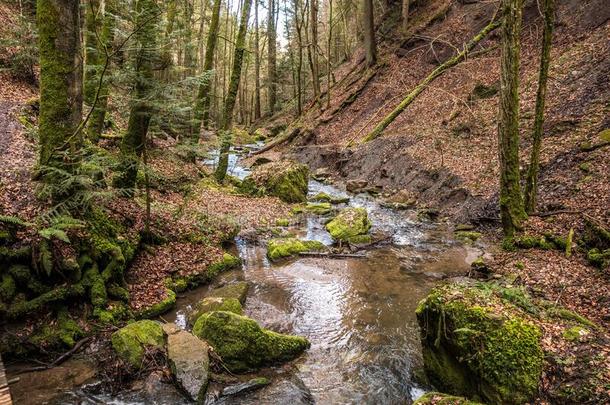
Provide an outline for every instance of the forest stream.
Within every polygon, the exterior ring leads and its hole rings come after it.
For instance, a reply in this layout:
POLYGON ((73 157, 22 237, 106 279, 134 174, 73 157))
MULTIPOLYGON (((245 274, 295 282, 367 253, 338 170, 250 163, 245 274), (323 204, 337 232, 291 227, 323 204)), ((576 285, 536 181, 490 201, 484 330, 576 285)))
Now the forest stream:
MULTIPOLYGON (((281 332, 306 336, 311 342, 311 348, 295 362, 281 367, 265 369, 258 373, 271 379, 272 383, 263 389, 238 396, 218 397, 222 387, 210 384, 207 403, 235 404, 274 403, 306 404, 311 403, 394 403, 419 397, 426 389, 416 383, 413 373, 421 364, 421 351, 415 311, 418 303, 440 279, 465 274, 471 262, 481 253, 479 249, 459 243, 441 226, 418 220, 413 210, 395 210, 384 207, 373 197, 367 194, 351 195, 335 186, 310 179, 309 196, 324 192, 334 197, 351 197, 347 205, 366 208, 373 225, 371 232, 388 236, 384 242, 354 255, 359 257, 302 257, 273 264, 266 258, 266 248, 255 240, 237 237, 232 248, 242 260, 241 268, 221 274, 215 282, 185 293, 178 298, 175 310, 163 316, 163 320, 175 323, 182 328, 187 328, 186 315, 192 306, 217 286, 236 281, 247 281, 250 285, 245 307, 246 315, 258 321, 262 326, 281 332)), ((157 390, 153 399, 141 389, 130 390, 113 397, 99 390, 98 384, 88 384, 71 390, 55 403, 111 403, 115 404, 174 403, 181 400, 174 390, 157 390)), ((308 214, 302 222, 291 226, 291 230, 301 236, 330 245, 333 241, 323 226, 328 217, 308 214)), ((241 179, 249 173, 248 169, 241 166, 236 152, 231 153, 229 171, 241 179)))

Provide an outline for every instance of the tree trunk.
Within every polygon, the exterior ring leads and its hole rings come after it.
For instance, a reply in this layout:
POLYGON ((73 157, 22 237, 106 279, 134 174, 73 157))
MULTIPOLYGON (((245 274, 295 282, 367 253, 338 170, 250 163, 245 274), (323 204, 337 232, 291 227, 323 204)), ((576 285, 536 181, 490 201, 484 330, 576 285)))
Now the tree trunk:
POLYGON ((535 111, 535 117, 533 135, 533 142, 529 166, 525 184, 525 208, 527 213, 535 212, 537 196, 537 183, 539 168, 539 160, 543 131, 544 114, 550 56, 552 41, 552 35, 554 26, 555 0, 543 0, 544 14, 544 25, 537 96, 535 111))
POLYGON ((333 21, 332 17, 333 11, 333 0, 329 0, 328 30, 327 47, 327 97, 326 108, 328 109, 330 108, 331 92, 331 58, 332 36, 332 25, 333 21))
POLYGON ((526 217, 520 186, 519 157, 519 81, 520 39, 522 16, 523 0, 502 0, 502 8, 503 18, 501 48, 501 82, 498 121, 498 135, 500 174, 500 212, 505 238, 512 238, 515 231, 521 229, 521 223, 526 217))
POLYGON ((277 82, 276 41, 275 12, 275 0, 268 0, 268 15, 267 26, 268 48, 268 92, 268 106, 269 114, 272 115, 275 111, 277 100, 277 82))
MULTIPOLYGON (((195 104, 195 111, 192 132, 197 139, 199 136, 202 124, 206 129, 209 124, 210 93, 212 86, 212 77, 208 77, 204 82, 200 84, 195 104)), ((217 41, 219 27, 221 0, 214 0, 212 16, 206 44, 205 58, 203 68, 203 73, 206 74, 212 70, 214 65, 214 53, 217 41)))
POLYGON ((456 65, 461 61, 465 59, 469 52, 483 39, 491 32, 500 26, 500 22, 496 21, 491 21, 488 25, 473 38, 460 53, 448 60, 438 67, 415 87, 398 105, 391 113, 387 116, 365 137, 364 141, 367 142, 377 138, 416 98, 426 87, 448 69, 456 65))
POLYGON ((368 66, 375 65, 377 56, 376 53, 376 45, 374 23, 374 17, 373 0, 364 0, 363 9, 364 31, 364 44, 366 56, 366 62, 368 66))
POLYGON ((87 125, 87 136, 93 142, 97 142, 102 134, 108 102, 109 90, 108 68, 110 63, 109 59, 114 36, 114 31, 116 7, 115 0, 108 0, 100 2, 93 0, 86 7, 86 56, 84 84, 85 88, 84 95, 86 105, 93 109, 87 125))
POLYGON ((309 15, 310 19, 310 23, 311 37, 308 46, 309 57, 311 73, 312 73, 312 83, 314 99, 318 102, 321 93, 319 75, 319 67, 317 50, 318 36, 317 24, 318 16, 318 4, 317 0, 310 0, 310 11, 309 15))
POLYGON ((39 118, 40 166, 51 166, 71 170, 69 160, 75 160, 82 141, 81 135, 78 131, 81 119, 83 94, 82 81, 83 76, 80 43, 79 0, 37 0, 37 19, 39 39, 40 65, 40 114, 39 118), (62 155, 68 153, 67 157, 62 155))
POLYGON ((215 173, 216 179, 220 182, 224 181, 228 165, 228 154, 230 147, 230 136, 229 131, 231 127, 234 108, 238 92, 244 55, 245 49, 245 42, 250 9, 252 0, 244 0, 238 33, 235 46, 231 76, 222 116, 220 127, 221 135, 224 139, 221 147, 218 166, 215 173))
POLYGON ((402 29, 403 33, 407 33, 408 29, 409 13, 409 6, 410 0, 402 0, 402 6, 401 10, 402 22, 401 20, 402 25, 402 29))
POLYGON ((196 55, 196 51, 192 36, 193 30, 192 19, 194 8, 194 4, 192 4, 191 0, 184 0, 184 26, 185 24, 184 35, 185 46, 184 55, 184 72, 183 77, 193 76, 195 73, 196 55))
POLYGON ((299 19, 299 0, 294 0, 295 16, 295 24, 297 33, 298 57, 298 62, 296 71, 297 97, 297 115, 300 116, 302 112, 302 98, 303 100, 302 91, 302 80, 303 58, 302 19, 299 19))
POLYGON ((136 5, 136 31, 134 37, 134 50, 133 61, 136 74, 134 94, 131 107, 127 131, 121 142, 121 162, 119 172, 114 181, 115 187, 130 189, 135 188, 139 160, 144 148, 149 125, 153 109, 151 98, 154 82, 153 67, 158 56, 156 51, 157 41, 157 26, 158 6, 155 0, 137 0, 136 5))
POLYGON ((259 35, 258 5, 258 0, 254 0, 255 2, 254 8, 255 14, 255 84, 254 107, 254 120, 256 121, 260 119, 261 115, 260 87, 260 58, 259 35))

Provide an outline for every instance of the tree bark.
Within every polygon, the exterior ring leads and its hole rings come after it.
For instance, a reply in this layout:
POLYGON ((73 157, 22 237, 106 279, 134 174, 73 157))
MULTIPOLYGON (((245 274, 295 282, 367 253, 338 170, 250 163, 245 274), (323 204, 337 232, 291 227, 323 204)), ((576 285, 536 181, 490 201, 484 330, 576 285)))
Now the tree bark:
POLYGON ((40 65, 40 114, 39 118, 40 164, 70 170, 70 161, 75 159, 82 142, 81 134, 76 133, 81 120, 83 95, 82 80, 83 76, 80 43, 80 13, 78 0, 37 0, 37 20, 39 39, 40 65))
POLYGON ((515 231, 521 229, 521 223, 526 217, 520 185, 519 158, 519 76, 520 54, 520 39, 522 16, 523 0, 502 0, 502 6, 503 21, 501 37, 501 65, 500 98, 498 118, 498 137, 500 172, 500 212, 505 238, 512 238, 515 231))
POLYGON ((268 90, 268 106, 269 114, 271 115, 275 112, 277 100, 277 69, 276 52, 277 48, 275 20, 275 0, 268 0, 268 15, 267 26, 268 48, 268 84, 267 82, 268 90))
POLYGON ((391 113, 387 116, 365 137, 364 141, 367 142, 377 138, 416 98, 426 87, 448 69, 456 65, 467 57, 468 53, 482 40, 491 32, 500 26, 501 22, 493 20, 469 42, 462 51, 436 68, 434 71, 418 84, 398 105, 391 113))
POLYGON ((260 82, 260 57, 259 34, 258 5, 258 0, 254 0, 255 22, 255 84, 254 107, 254 120, 256 121, 260 119, 261 115, 260 82))
POLYGON ((374 23, 374 15, 373 0, 364 0, 363 7, 364 35, 364 43, 366 58, 366 62, 368 66, 375 65, 377 56, 376 53, 376 45, 374 23))
POLYGON ((402 22, 401 20, 402 26, 402 30, 404 34, 406 34, 408 30, 409 12, 410 0, 402 0, 402 5, 401 10, 402 22))
POLYGON ((525 208, 527 213, 531 213, 535 211, 536 207, 537 193, 537 182, 539 170, 539 158, 543 132, 544 114, 550 56, 554 24, 555 4, 555 0, 543 0, 544 25, 538 85, 533 136, 533 143, 532 147, 529 167, 525 183, 525 208))
MULTIPOLYGON (((212 77, 207 77, 207 80, 200 84, 195 104, 195 111, 192 132, 196 138, 200 135, 202 123, 205 129, 209 124, 210 93, 213 81, 212 77)), ((214 0, 212 12, 212 16, 206 44, 205 58, 203 68, 203 73, 205 74, 213 69, 214 63, 214 54, 217 41, 219 27, 221 0, 214 0)))
POLYGON ((332 16, 333 12, 333 0, 329 0, 328 30, 327 47, 327 93, 326 108, 328 109, 330 108, 331 92, 331 58, 332 36, 332 26, 333 20, 332 16))
POLYGON ((116 8, 115 0, 108 0, 100 2, 96 0, 92 0, 87 6, 86 15, 86 57, 84 87, 84 96, 86 105, 93 109, 87 125, 87 137, 94 143, 98 141, 103 130, 109 95, 108 65, 114 37, 114 32, 116 8), (97 26, 101 24, 101 30, 97 26), (97 102, 94 102, 97 94, 97 102))
POLYGON ((224 181, 228 165, 228 154, 230 147, 230 136, 229 132, 232 123, 233 113, 238 92, 245 49, 245 43, 247 27, 252 0, 244 0, 238 33, 235 46, 231 75, 220 126, 221 135, 223 139, 220 152, 219 161, 215 174, 216 179, 220 182, 224 181))
POLYGON ((312 78, 312 84, 314 100, 318 101, 321 93, 319 75, 319 67, 317 50, 318 36, 317 24, 318 16, 318 4, 317 0, 310 0, 310 11, 309 15, 310 19, 310 23, 311 37, 308 45, 309 59, 312 78))
POLYGON ((127 131, 121 142, 121 161, 119 171, 114 180, 114 186, 130 190, 135 187, 139 161, 144 148, 149 125, 153 110, 151 98, 154 85, 153 67, 158 58, 157 51, 157 29, 156 18, 158 14, 158 6, 155 0, 138 0, 135 5, 136 11, 136 31, 134 37, 134 52, 133 59, 136 75, 134 92, 127 131))

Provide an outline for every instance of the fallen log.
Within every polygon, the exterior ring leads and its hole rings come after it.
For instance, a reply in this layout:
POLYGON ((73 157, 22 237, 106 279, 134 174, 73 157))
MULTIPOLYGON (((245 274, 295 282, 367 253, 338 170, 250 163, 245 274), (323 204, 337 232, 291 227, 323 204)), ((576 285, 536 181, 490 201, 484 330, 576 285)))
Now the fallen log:
POLYGON ((391 113, 387 116, 364 138, 364 142, 370 141, 378 137, 416 98, 425 88, 445 71, 456 65, 460 62, 466 59, 468 55, 480 41, 481 41, 490 33, 501 26, 501 21, 493 18, 491 22, 480 31, 471 41, 467 43, 464 49, 459 53, 439 66, 429 75, 416 86, 398 105, 391 113))

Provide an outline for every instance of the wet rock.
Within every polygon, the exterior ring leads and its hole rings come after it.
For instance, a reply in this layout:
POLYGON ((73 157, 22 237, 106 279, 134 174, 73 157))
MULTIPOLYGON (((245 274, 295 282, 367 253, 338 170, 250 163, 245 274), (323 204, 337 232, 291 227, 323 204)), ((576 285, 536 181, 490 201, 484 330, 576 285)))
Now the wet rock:
POLYGON ((326 228, 335 240, 346 241, 352 243, 366 243, 366 240, 370 240, 368 233, 371 226, 366 209, 364 208, 359 208, 349 207, 344 209, 332 220, 326 224, 326 228))
POLYGON ((142 364, 146 349, 152 347, 160 350, 164 350, 165 338, 165 334, 160 323, 155 321, 147 320, 142 320, 128 325, 113 333, 111 339, 112 346, 119 356, 121 358, 129 363, 132 367, 139 368, 142 364))
POLYGON ((323 192, 320 192, 311 198, 310 200, 316 202, 324 202, 329 203, 334 205, 336 204, 340 204, 349 202, 350 198, 348 197, 335 197, 323 192))
POLYGON ((304 252, 325 250, 325 245, 319 241, 307 240, 301 240, 294 238, 279 238, 269 240, 267 247, 267 257, 271 260, 276 260, 298 254, 304 252))
POLYGON ((483 283, 462 280, 435 288, 419 305, 416 312, 421 331, 421 337, 425 370, 433 385, 451 394, 472 397, 478 397, 490 403, 512 404, 529 402, 537 392, 542 371, 543 355, 540 343, 541 333, 539 328, 531 321, 521 307, 532 302, 526 292, 516 287, 505 287, 495 283, 483 283), (520 307, 514 305, 503 297, 519 297, 520 307))
POLYGON ((209 296, 223 298, 228 299, 232 298, 236 299, 243 305, 245 302, 249 288, 249 284, 246 282, 235 282, 213 290, 210 292, 209 296))
POLYGON ((464 230, 460 231, 455 231, 454 233, 456 238, 462 241, 467 242, 474 242, 478 240, 482 235, 481 233, 474 231, 467 231, 464 230))
POLYGON ((257 369, 263 366, 292 360, 310 346, 306 338, 298 336, 285 335, 261 328, 257 322, 247 317, 224 311, 215 311, 204 314, 198 319, 193 328, 193 334, 207 341, 220 356, 230 371, 235 372, 240 372, 257 369))
POLYGON ((256 167, 250 176, 243 180, 239 188, 241 192, 252 195, 262 195, 267 194, 277 196, 282 200, 290 203, 305 202, 308 188, 309 170, 307 166, 293 161, 285 161, 272 162, 256 167))
POLYGON ((308 203, 305 208, 309 212, 318 215, 325 215, 330 213, 332 209, 331 204, 327 202, 322 202, 318 203, 308 203))
POLYGON ((244 312, 240 301, 236 298, 231 298, 210 296, 204 298, 195 305, 193 311, 188 316, 188 320, 189 324, 193 325, 199 317, 205 313, 213 311, 226 311, 235 313, 240 315, 244 312))
POLYGON ((180 329, 174 324, 165 324, 162 329, 167 333, 167 351, 168 361, 177 384, 189 395, 190 399, 202 401, 207 387, 209 374, 209 358, 208 354, 209 348, 208 344, 190 333, 180 329))
POLYGON ((478 402, 475 402, 463 397, 454 396, 438 392, 429 392, 424 395, 415 401, 412 405, 484 405, 478 402))
POLYGON ((365 188, 366 188, 368 184, 368 180, 359 179, 355 179, 357 180, 348 180, 346 183, 346 187, 347 191, 354 193, 356 193, 360 192, 365 188))
POLYGON ((318 181, 322 181, 322 182, 330 178, 331 174, 330 170, 326 167, 322 167, 315 170, 313 174, 311 176, 312 178, 318 181))
POLYGON ((412 208, 416 204, 416 200, 412 194, 406 190, 401 190, 388 197, 383 201, 382 201, 381 205, 386 207, 399 210, 412 208))
POLYGON ((223 396, 231 396, 253 391, 261 388, 270 384, 271 382, 270 380, 264 377, 258 377, 260 378, 255 378, 243 383, 233 385, 225 387, 222 391, 220 395, 223 396))
POLYGON ((185 400, 173 384, 166 382, 163 373, 159 371, 155 371, 149 375, 144 382, 142 388, 142 392, 148 404, 180 404, 185 403, 185 400))

